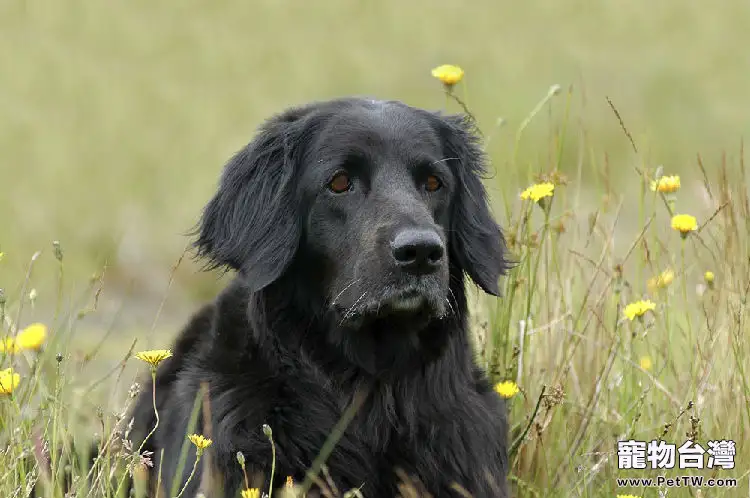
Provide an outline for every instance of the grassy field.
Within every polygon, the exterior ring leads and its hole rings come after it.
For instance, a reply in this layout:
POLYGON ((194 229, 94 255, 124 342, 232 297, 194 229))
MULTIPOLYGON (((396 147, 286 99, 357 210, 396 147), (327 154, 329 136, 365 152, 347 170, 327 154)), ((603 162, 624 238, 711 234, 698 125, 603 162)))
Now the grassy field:
MULTIPOLYGON (((741 139, 750 133, 750 60, 746 55, 750 7, 741 1, 724 1, 719 10, 696 0, 677 3, 551 2, 314 2, 269 1, 211 5, 188 1, 170 6, 142 1, 104 4, 75 0, 63 3, 4 2, 0 6, 0 159, 0 322, 8 333, 40 321, 50 328, 42 350, 0 357, 2 369, 13 363, 22 379, 13 395, 0 395, 0 496, 20 496, 42 467, 19 464, 49 442, 52 468, 65 470, 56 457, 67 434, 107 436, 127 405, 129 387, 143 367, 128 351, 165 346, 199 301, 209 298, 224 282, 182 256, 190 230, 217 181, 224 160, 249 140, 260 120, 288 105, 350 93, 401 99, 418 106, 459 110, 429 73, 433 65, 459 63, 467 72, 456 93, 465 99, 483 131, 494 174, 487 185, 519 266, 504 282, 504 297, 498 300, 472 293, 480 358, 496 380, 515 380, 522 391, 509 400, 514 448, 511 480, 514 496, 661 496, 658 488, 617 488, 616 477, 697 476, 739 479, 738 489, 672 487, 665 496, 739 496, 749 487, 750 367, 746 308, 750 283, 750 201, 741 139), (690 435, 706 449, 708 440, 729 439, 737 441, 736 469, 622 471, 617 468, 617 441, 660 439, 681 445, 690 435), (543 208, 518 196, 527 186, 546 179, 555 182, 554 194, 543 208), (670 226, 672 214, 692 214, 700 227, 684 238, 670 226), (680 175, 681 187, 674 193, 652 192, 650 183, 659 175, 680 175), (625 306, 642 299, 653 301, 654 309, 631 321, 625 317, 625 306), (560 94, 547 96, 551 85, 560 85, 560 94)), ((127 457, 127 449, 113 448, 94 470, 101 477, 127 457)), ((115 496, 101 478, 92 496, 115 496)))

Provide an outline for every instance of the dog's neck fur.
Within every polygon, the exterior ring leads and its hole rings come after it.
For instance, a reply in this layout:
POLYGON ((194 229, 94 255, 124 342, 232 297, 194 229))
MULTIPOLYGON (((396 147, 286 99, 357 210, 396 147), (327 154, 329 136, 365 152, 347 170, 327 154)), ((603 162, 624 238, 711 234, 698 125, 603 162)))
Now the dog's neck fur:
MULTIPOLYGON (((359 330, 343 330, 327 314, 310 318, 316 294, 304 286, 292 271, 277 282, 256 293, 249 293, 240 277, 227 289, 226 296, 232 296, 227 309, 233 308, 237 299, 246 299, 247 321, 251 330, 246 337, 226 337, 221 341, 224 351, 234 351, 239 364, 245 361, 236 354, 256 356, 253 360, 265 362, 269 369, 293 380, 301 375, 317 377, 346 403, 350 402, 356 391, 364 389, 374 393, 363 410, 367 417, 385 413, 407 425, 402 437, 412 433, 422 413, 461 404, 460 395, 468 384, 474 382, 473 352, 465 327, 468 309, 462 272, 452 267, 450 280, 453 312, 443 319, 433 319, 421 331, 404 330, 403 325, 386 320, 373 322, 359 330), (357 357, 358 349, 375 347, 393 363, 392 369, 382 363, 376 369, 371 358, 357 357), (342 334, 351 334, 366 340, 363 345, 342 334), (282 289, 295 289, 295 295, 284 294, 282 289), (330 343, 333 335, 343 346, 330 343), (415 400, 420 400, 424 406, 417 406, 415 400), (284 279, 295 279, 292 285, 284 279), (300 330, 307 332, 299 336, 300 330)), ((217 316, 229 318, 222 310, 217 316)), ((224 328, 219 323, 218 334, 224 328)), ((388 438, 384 438, 381 444, 386 444, 388 438)))
MULTIPOLYGON (((472 351, 464 326, 468 310, 462 274, 456 270, 456 275, 451 278, 455 312, 443 319, 434 319, 418 331, 403 329, 403 325, 385 320, 373 323, 357 330, 343 329, 327 315, 309 319, 309 310, 304 308, 305 295, 290 296, 280 295, 274 286, 251 298, 248 309, 251 320, 264 320, 264 326, 252 326, 253 330, 273 331, 273 336, 255 337, 266 344, 257 351, 278 351, 275 358, 265 358, 274 370, 296 376, 301 375, 321 376, 344 405, 351 403, 357 392, 368 392, 369 396, 360 412, 361 427, 381 427, 370 437, 372 445, 384 450, 394 437, 410 439, 417 436, 420 422, 429 420, 438 412, 445 413, 462 402, 461 397, 469 384, 474 382, 472 351), (372 358, 366 356, 368 348, 378 348, 393 364, 391 368, 386 364, 373 368, 372 358), (287 332, 307 330, 303 338, 287 332), (348 334, 367 339, 358 344, 348 334), (282 364, 295 357, 296 365, 282 364), (383 416, 391 421, 383 427, 383 416), (351 360, 359 354, 358 361, 351 360)), ((304 288, 281 284, 279 289, 304 288)))

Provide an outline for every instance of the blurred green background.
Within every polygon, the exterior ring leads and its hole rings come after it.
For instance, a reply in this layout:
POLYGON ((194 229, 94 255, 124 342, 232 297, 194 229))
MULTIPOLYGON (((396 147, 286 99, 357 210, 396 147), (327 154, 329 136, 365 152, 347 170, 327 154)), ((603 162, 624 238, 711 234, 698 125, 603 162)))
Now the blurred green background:
MULTIPOLYGON (((464 67, 467 102, 487 134, 501 116, 508 125, 494 133, 490 149, 497 174, 493 192, 518 191, 518 181, 502 182, 530 164, 543 170, 548 164, 550 127, 559 126, 567 91, 572 88, 569 121, 575 138, 567 145, 563 168, 569 168, 593 146, 600 157, 606 152, 612 174, 631 169, 636 158, 605 99, 608 95, 619 109, 646 159, 675 173, 693 171, 697 152, 716 166, 723 153, 739 155, 741 137, 750 131, 749 2, 733 0, 712 4, 702 1, 500 1, 496 0, 411 2, 350 0, 218 2, 87 1, 71 0, 64 2, 3 1, 0 6, 0 248, 6 254, 0 266, 0 284, 9 296, 18 294, 33 251, 43 250, 31 280, 41 302, 53 303, 56 286, 51 240, 60 240, 65 254, 65 285, 83 289, 89 276, 108 264, 101 301, 105 324, 116 314, 125 327, 149 327, 169 284, 170 270, 188 242, 186 236, 215 187, 224 161, 247 142, 263 119, 287 106, 312 100, 354 94, 401 100, 420 107, 441 108, 446 103, 439 83, 430 76, 430 68, 446 62, 464 67), (511 161, 515 129, 553 84, 562 85, 564 95, 553 104, 553 117, 535 120, 524 137, 516 162, 511 161)), ((199 274, 197 265, 186 259, 178 270, 160 318, 166 330, 186 319, 196 299, 207 299, 221 283, 216 274, 199 274)), ((583 183, 601 180, 584 176, 583 183)))

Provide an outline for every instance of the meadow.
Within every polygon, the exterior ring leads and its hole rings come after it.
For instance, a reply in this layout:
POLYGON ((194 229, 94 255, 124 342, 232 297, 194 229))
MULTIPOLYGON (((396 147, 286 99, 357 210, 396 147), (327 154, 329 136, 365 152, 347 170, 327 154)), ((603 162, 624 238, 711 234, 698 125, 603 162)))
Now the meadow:
POLYGON ((168 346, 181 324, 227 280, 203 271, 186 250, 188 232, 215 186, 224 160, 249 140, 259 121, 289 105, 348 93, 398 99, 420 106, 461 113, 462 107, 429 72, 440 63, 459 63, 466 75, 451 91, 475 115, 493 166, 486 183, 516 266, 502 282, 503 298, 492 299, 471 288, 478 358, 496 382, 512 382, 519 390, 509 392, 511 488, 516 497, 702 496, 735 497, 750 487, 750 450, 745 444, 750 426, 750 350, 747 306, 750 289, 750 188, 742 139, 750 132, 746 46, 750 7, 736 0, 713 9, 696 0, 679 3, 493 2, 411 4, 328 1, 316 3, 258 1, 248 5, 184 3, 171 6, 140 1, 105 5, 76 0, 60 4, 6 2, 0 5, 0 110, 0 331, 17 342, 1 342, 0 371, 12 365, 19 378, 0 373, 0 411, 0 496, 25 496, 37 480, 49 485, 48 497, 62 497, 61 476, 73 473, 73 496, 116 496, 127 466, 142 471, 121 428, 135 382, 149 370, 133 353, 168 346), (618 440, 659 441, 680 445, 691 439, 707 450, 714 440, 736 441, 735 468, 618 470, 618 440), (686 475, 737 480, 737 488, 617 486, 617 478, 686 475), (77 453, 93 435, 103 451, 92 470, 83 467, 77 453))

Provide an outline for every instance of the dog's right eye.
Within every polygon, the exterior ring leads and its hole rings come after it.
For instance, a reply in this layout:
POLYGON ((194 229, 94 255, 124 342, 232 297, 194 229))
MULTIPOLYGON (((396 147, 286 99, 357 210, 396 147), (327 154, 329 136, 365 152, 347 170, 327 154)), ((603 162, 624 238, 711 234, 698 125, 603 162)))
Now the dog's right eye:
POLYGON ((347 191, 351 190, 352 184, 350 178, 348 174, 344 172, 337 172, 334 176, 330 181, 327 186, 329 190, 335 193, 343 193, 347 191))

